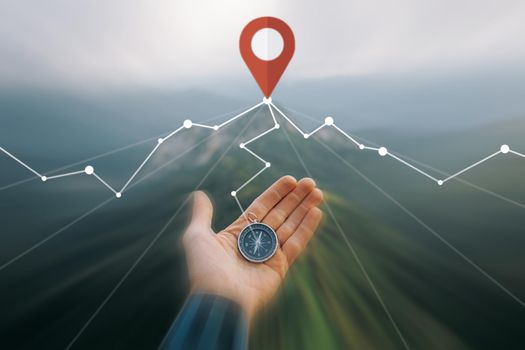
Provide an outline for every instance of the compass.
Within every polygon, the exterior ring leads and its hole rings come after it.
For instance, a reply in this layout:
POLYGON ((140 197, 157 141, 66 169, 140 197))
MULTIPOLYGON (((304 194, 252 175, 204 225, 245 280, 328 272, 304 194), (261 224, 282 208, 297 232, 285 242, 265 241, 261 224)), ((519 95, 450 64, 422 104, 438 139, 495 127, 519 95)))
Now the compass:
POLYGON ((275 254, 278 244, 277 236, 274 230, 268 225, 252 220, 252 222, 243 229, 239 235, 238 240, 238 248, 244 258, 251 262, 260 263, 267 261, 275 254))

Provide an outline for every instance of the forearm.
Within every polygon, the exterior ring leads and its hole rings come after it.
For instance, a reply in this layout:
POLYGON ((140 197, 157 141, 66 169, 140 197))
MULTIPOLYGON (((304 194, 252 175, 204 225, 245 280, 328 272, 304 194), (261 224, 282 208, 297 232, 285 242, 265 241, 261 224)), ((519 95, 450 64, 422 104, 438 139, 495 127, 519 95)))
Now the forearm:
POLYGON ((242 309, 238 304, 226 298, 220 296, 208 294, 193 294, 187 301, 168 332, 160 347, 161 350, 189 349, 224 350, 228 349, 239 350, 245 350, 247 347, 247 325, 246 318, 242 309))

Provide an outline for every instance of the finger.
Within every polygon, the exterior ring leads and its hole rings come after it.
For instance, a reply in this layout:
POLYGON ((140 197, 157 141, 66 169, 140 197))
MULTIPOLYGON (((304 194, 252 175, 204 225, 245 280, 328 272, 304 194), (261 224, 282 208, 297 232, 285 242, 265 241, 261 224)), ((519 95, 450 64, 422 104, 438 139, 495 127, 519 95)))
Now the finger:
POLYGON ((322 212, 319 208, 315 207, 310 209, 302 221, 296 232, 294 232, 290 238, 286 241, 282 248, 288 260, 290 267, 295 260, 304 249, 310 240, 318 226, 321 220, 322 216, 322 212))
POLYGON ((278 204, 274 206, 262 220, 262 222, 268 225, 274 229, 278 229, 291 213, 300 205, 302 201, 315 187, 315 182, 309 178, 304 178, 299 181, 296 187, 281 200, 278 204))
MULTIPOLYGON (((271 209, 278 203, 291 191, 296 187, 297 183, 296 179, 291 176, 283 176, 273 184, 264 192, 258 197, 254 201, 246 210, 246 213, 253 213, 258 220, 262 220, 271 209)), ((244 215, 242 215, 240 219, 244 220, 244 215)))
POLYGON ((309 211, 311 209, 317 206, 322 202, 323 198, 323 194, 321 190, 316 188, 311 192, 308 195, 300 204, 290 215, 285 221, 279 228, 276 232, 281 245, 283 245, 297 229, 305 216, 309 211))
POLYGON ((211 226, 213 214, 213 206, 209 198, 204 192, 200 191, 195 191, 193 197, 193 208, 192 212, 191 225, 196 227, 203 228, 210 228, 211 226))

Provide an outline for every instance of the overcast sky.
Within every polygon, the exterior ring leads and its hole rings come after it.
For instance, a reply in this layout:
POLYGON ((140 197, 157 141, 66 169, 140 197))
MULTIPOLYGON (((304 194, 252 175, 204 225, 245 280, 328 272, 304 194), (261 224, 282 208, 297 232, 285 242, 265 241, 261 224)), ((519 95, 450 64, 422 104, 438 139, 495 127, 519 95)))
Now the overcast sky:
POLYGON ((525 52, 525 0, 396 0, 316 1, 312 0, 276 1, 231 0, 211 1, 185 0, 98 0, 82 1, 60 0, 0 0, 0 82, 3 86, 24 85, 77 87, 81 88, 171 85, 179 87, 186 82, 222 78, 241 79, 249 76, 238 50, 238 37, 245 24, 255 17, 270 15, 282 18, 292 27, 296 37, 296 53, 285 75, 290 80, 350 75, 405 73, 436 70, 443 71, 466 70, 475 68, 524 66, 525 52))

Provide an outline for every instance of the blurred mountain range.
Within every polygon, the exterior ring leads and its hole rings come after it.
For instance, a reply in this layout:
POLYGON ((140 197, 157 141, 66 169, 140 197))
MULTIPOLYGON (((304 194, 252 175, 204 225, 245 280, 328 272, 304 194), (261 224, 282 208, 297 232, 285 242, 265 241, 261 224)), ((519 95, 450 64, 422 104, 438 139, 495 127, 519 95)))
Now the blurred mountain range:
MULTIPOLYGON (((271 306, 256 320, 251 337, 252 349, 401 349, 405 348, 344 238, 350 243, 411 349, 521 349, 525 309, 377 189, 383 190, 517 296, 525 299, 523 227, 525 161, 513 156, 498 157, 464 175, 461 180, 439 187, 396 161, 356 149, 344 137, 327 128, 307 141, 281 120, 282 128, 253 143, 253 150, 273 165, 241 192, 240 199, 245 205, 280 176, 288 173, 298 178, 311 174, 326 194, 325 221, 307 252, 292 269, 286 283, 271 306)), ((182 248, 179 239, 187 221, 187 197, 199 184, 214 199, 216 210, 214 225, 218 230, 241 214, 228 194, 260 169, 260 163, 237 146, 272 125, 269 113, 263 107, 218 132, 192 128, 165 142, 120 201, 92 178, 83 175, 52 182, 33 181, 0 190, 0 266, 55 233, 52 239, 0 270, 1 343, 9 349, 64 348, 158 233, 160 238, 79 339, 76 349, 156 349, 187 294, 188 285, 182 248), (105 204, 75 224, 67 225, 107 200, 105 204)), ((235 99, 195 90, 183 92, 155 91, 106 96, 77 96, 24 91, 0 94, 1 144, 43 172, 132 143, 131 147, 88 162, 115 187, 120 187, 153 147, 158 136, 177 128, 185 118, 217 124, 256 102, 246 98, 235 99)), ((349 82, 335 81, 296 92, 306 101, 304 111, 322 121, 329 105, 337 123, 364 142, 377 143, 436 169, 424 168, 434 174, 451 173, 497 150, 503 142, 525 151, 522 89, 504 97, 509 100, 485 109, 498 86, 472 82, 471 88, 486 92, 470 100, 471 107, 458 108, 469 101, 459 98, 469 88, 444 79, 440 92, 446 102, 438 103, 432 90, 408 84, 403 91, 387 84, 377 98, 363 97, 368 86, 347 90, 349 82), (458 115, 478 112, 481 117, 457 122, 458 115), (354 97, 328 104, 338 91, 354 97), (323 98, 313 98, 317 90, 324 89, 323 98), (346 113, 363 119, 338 117, 346 113), (397 90, 388 104, 386 96, 397 90), (455 107, 457 115, 446 114, 455 107)), ((6 157, 0 157, 0 188, 32 175, 6 157)), ((306 130, 319 124, 306 115, 294 112, 299 100, 282 95, 275 102, 306 130)), ((81 164, 66 169, 76 170, 88 164, 81 164)))

